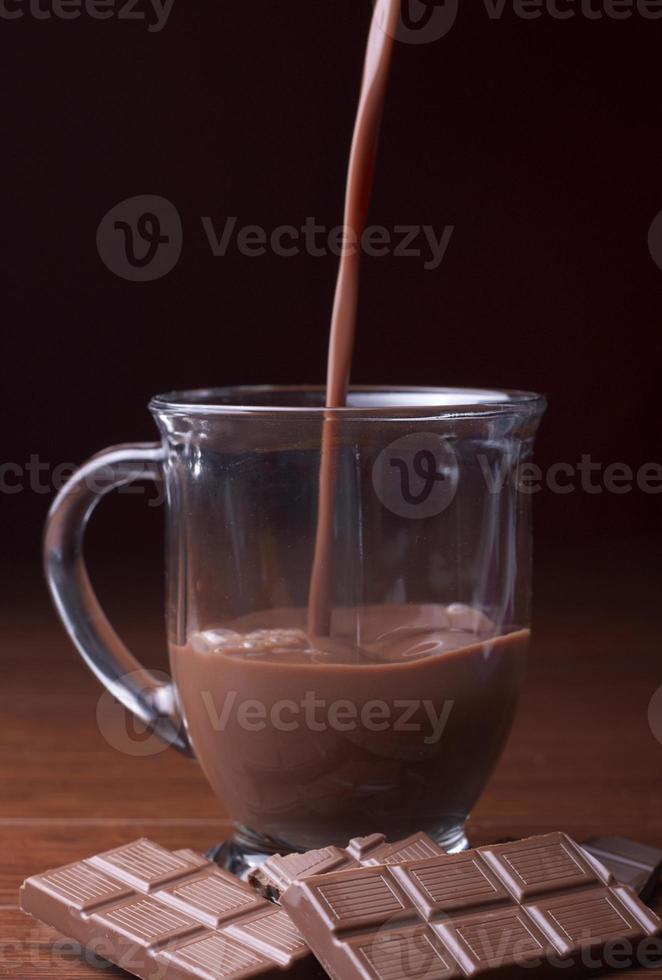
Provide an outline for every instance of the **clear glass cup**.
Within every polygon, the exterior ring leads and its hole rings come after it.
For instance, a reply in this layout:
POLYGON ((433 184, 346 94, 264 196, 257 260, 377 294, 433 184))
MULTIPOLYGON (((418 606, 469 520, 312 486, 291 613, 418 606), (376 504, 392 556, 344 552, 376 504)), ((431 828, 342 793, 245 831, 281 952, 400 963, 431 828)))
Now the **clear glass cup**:
POLYGON ((149 405, 161 433, 160 443, 109 448, 82 467, 54 501, 44 542, 47 576, 62 620, 87 663, 112 693, 176 748, 196 757, 236 826, 236 847, 255 853, 342 844, 354 836, 383 831, 393 840, 424 829, 450 850, 466 846, 464 824, 485 785, 510 729, 523 673, 529 636, 530 554, 530 497, 517 486, 518 467, 530 458, 545 399, 534 393, 437 388, 352 388, 346 408, 325 410, 323 389, 259 387, 180 392, 155 397, 149 405), (111 488, 146 476, 165 481, 167 537, 167 628, 173 683, 164 685, 135 661, 101 612, 81 557, 84 528, 95 503, 111 488), (311 604, 311 579, 318 584, 311 604))

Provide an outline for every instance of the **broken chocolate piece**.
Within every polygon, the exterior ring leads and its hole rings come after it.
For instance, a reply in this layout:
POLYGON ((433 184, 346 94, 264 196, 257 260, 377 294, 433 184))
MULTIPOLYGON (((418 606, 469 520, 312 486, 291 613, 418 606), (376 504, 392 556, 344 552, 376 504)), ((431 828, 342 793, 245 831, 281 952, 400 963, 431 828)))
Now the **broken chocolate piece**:
POLYGON ((375 834, 351 840, 346 848, 331 846, 302 853, 292 853, 288 855, 274 855, 249 873, 247 880, 260 894, 277 902, 280 894, 294 881, 304 877, 363 866, 393 864, 445 854, 441 847, 425 833, 419 832, 403 840, 391 844, 387 843, 383 834, 375 834))
POLYGON ((662 873, 662 850, 621 837, 592 837, 582 843, 582 848, 603 864, 619 882, 630 886, 644 901, 653 893, 662 873))

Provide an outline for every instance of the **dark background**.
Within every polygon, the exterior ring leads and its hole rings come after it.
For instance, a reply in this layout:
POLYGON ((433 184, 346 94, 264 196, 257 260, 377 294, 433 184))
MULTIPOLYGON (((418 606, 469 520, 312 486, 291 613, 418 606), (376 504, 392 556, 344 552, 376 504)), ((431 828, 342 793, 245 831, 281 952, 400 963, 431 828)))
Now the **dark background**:
MULTIPOLYGON (((344 176, 371 4, 366 0, 193 3, 178 0, 163 31, 149 34, 145 21, 0 19, 5 65, 4 131, 3 458, 25 467, 34 453, 42 463, 78 462, 107 444, 155 437, 146 406, 150 394, 168 389, 242 383, 323 381, 329 316, 337 264, 335 258, 212 256, 199 218, 237 216, 239 225, 300 225, 308 214, 330 227, 341 222, 344 176), (182 217, 185 247, 170 275, 155 282, 128 283, 104 267, 94 242, 99 221, 114 204, 138 194, 160 194, 173 202, 182 217)), ((444 263, 432 273, 416 258, 365 259, 354 381, 378 383, 506 386, 541 390, 550 400, 538 445, 539 463, 578 462, 584 453, 602 464, 662 462, 659 422, 661 273, 647 248, 648 227, 662 209, 660 75, 662 19, 519 19, 510 8, 496 21, 475 1, 462 3, 455 27, 435 44, 397 44, 371 216, 374 223, 456 226, 444 263)), ((586 627, 604 613, 653 622, 659 615, 660 495, 581 492, 540 494, 536 501, 537 610, 553 617, 578 616, 586 627)), ((104 504, 89 536, 95 576, 113 586, 116 606, 129 601, 158 616, 162 514, 140 497, 124 496, 104 504)), ((27 470, 19 493, 2 493, 3 594, 14 609, 27 597, 33 616, 48 608, 40 570, 40 536, 51 494, 30 489, 27 470)))

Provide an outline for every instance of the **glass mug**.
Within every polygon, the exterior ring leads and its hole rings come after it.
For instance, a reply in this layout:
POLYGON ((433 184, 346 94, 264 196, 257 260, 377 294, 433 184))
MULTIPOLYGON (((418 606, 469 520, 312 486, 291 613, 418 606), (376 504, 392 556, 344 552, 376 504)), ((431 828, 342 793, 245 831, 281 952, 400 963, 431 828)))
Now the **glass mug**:
POLYGON ((46 530, 45 558, 48 581, 63 623, 88 665, 118 699, 173 746, 196 758, 235 824, 234 848, 251 854, 344 844, 352 837, 381 831, 393 840, 424 829, 450 851, 466 847, 464 823, 484 787, 510 729, 523 673, 529 636, 530 550, 530 496, 518 489, 517 468, 530 457, 545 401, 534 393, 436 388, 352 388, 345 408, 325 410, 323 388, 245 387, 161 394, 149 403, 162 441, 110 448, 81 467, 55 500, 46 530), (84 528, 92 509, 107 491, 145 476, 165 482, 167 538, 167 629, 173 683, 162 683, 137 663, 109 624, 93 592, 82 557, 84 528), (313 565, 321 574, 316 602, 328 615, 311 628, 307 617, 313 565), (319 528, 326 528, 327 541, 320 554, 319 528), (326 497, 320 505, 320 479, 326 479, 326 497))

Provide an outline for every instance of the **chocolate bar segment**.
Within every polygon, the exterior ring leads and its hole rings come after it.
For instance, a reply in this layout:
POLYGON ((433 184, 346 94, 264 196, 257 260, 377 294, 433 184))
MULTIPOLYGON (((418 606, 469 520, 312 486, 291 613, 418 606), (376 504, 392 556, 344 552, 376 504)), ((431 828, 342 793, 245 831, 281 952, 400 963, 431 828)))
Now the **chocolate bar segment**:
POLYGON ((203 854, 187 848, 188 849, 182 849, 172 852, 176 855, 183 858, 189 865, 203 866, 208 864, 211 862, 203 854))
POLYGON ((280 894, 294 881, 304 877, 363 866, 398 864, 407 861, 437 856, 446 853, 435 841, 424 833, 420 832, 395 843, 387 843, 384 834, 376 834, 352 839, 345 849, 333 846, 283 856, 278 854, 270 857, 260 866, 249 873, 247 880, 260 894, 277 902, 280 894))
POLYGON ((496 873, 505 883, 517 901, 522 902, 541 893, 561 891, 566 888, 590 885, 598 875, 606 881, 608 876, 604 870, 588 863, 580 848, 568 837, 562 834, 552 834, 541 837, 536 837, 510 843, 481 847, 480 852, 496 873))
POLYGON ((582 843, 582 848, 606 867, 618 881, 629 886, 645 900, 653 893, 662 873, 662 850, 621 837, 592 837, 582 843))
MULTIPOLYGON (((596 860, 618 881, 631 887, 643 900, 647 900, 653 892, 662 875, 662 850, 623 837, 591 837, 581 843, 582 850, 589 855, 591 859, 596 860)), ((514 843, 514 838, 502 838, 499 843, 514 843)))
POLYGON ((142 891, 151 891, 181 877, 183 873, 191 870, 191 865, 185 858, 167 850, 149 840, 141 839, 129 844, 90 858, 88 863, 107 873, 119 878, 136 889, 142 891))
POLYGON ((330 975, 339 980, 434 980, 458 977, 576 976, 595 973, 599 966, 623 966, 623 952, 635 963, 640 943, 646 942, 645 955, 651 957, 650 940, 657 937, 662 956, 662 921, 638 899, 630 888, 618 885, 606 870, 586 858, 580 847, 564 834, 557 833, 451 855, 437 856, 390 866, 360 867, 294 881, 281 896, 282 904, 330 975), (620 956, 611 957, 612 947, 620 956))
POLYGON ((323 975, 287 912, 257 895, 249 886, 192 851, 171 852, 148 840, 140 840, 97 856, 27 879, 20 890, 20 903, 22 910, 95 951, 107 959, 144 980, 191 980, 198 977, 207 980, 242 980, 248 978, 314 977, 323 975))

